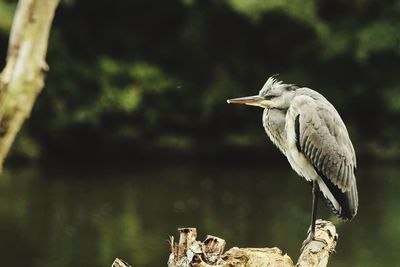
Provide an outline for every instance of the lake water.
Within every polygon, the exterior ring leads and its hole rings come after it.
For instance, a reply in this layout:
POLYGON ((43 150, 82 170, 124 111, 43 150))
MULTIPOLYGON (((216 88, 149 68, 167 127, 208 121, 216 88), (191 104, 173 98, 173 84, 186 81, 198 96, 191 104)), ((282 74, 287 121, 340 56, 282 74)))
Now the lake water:
MULTIPOLYGON (((177 235, 176 229, 183 226, 197 227, 199 239, 203 240, 208 233, 227 240, 227 249, 234 246, 249 247, 279 247, 296 261, 301 244, 305 237, 309 222, 311 202, 311 187, 289 169, 288 165, 274 166, 270 164, 232 167, 228 166, 174 164, 170 166, 143 165, 139 167, 119 167, 107 168, 96 166, 85 168, 58 167, 53 169, 35 167, 6 169, 0 180, 0 247, 2 266, 56 267, 101 267, 110 266, 116 256, 122 258, 136 267, 165 266, 169 254, 167 240, 169 235, 177 235)), ((400 168, 395 166, 364 168, 360 165, 358 183, 360 199, 359 215, 350 223, 337 223, 339 239, 336 253, 332 255, 330 266, 398 266, 400 259, 400 168)), ((333 219, 324 206, 320 204, 318 218, 333 219)))

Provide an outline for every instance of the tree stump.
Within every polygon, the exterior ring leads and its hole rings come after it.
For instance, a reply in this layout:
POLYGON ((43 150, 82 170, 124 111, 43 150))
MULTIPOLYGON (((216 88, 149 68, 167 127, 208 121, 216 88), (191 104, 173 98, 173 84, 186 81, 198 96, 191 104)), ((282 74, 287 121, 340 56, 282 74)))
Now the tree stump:
MULTIPOLYGON (((171 252, 168 262, 168 267, 268 267, 325 267, 328 263, 329 257, 335 250, 336 244, 338 237, 335 226, 331 222, 318 219, 316 222, 316 232, 315 236, 317 240, 312 241, 304 247, 296 265, 288 255, 283 253, 279 248, 242 248, 234 247, 223 253, 226 243, 224 239, 210 235, 209 234, 203 242, 197 240, 197 232, 196 228, 181 228, 177 230, 180 232, 179 242, 176 243, 173 236, 170 237, 170 248, 171 252)), ((111 267, 132 267, 127 263, 117 258, 111 267)))
POLYGON ((290 257, 282 252, 279 248, 242 248, 234 247, 223 253, 225 245, 225 240, 210 235, 202 242, 196 240, 197 234, 195 228, 183 228, 179 229, 180 235, 179 244, 175 243, 173 237, 170 238, 171 253, 168 262, 168 267, 206 267, 210 266, 225 267, 237 266, 238 267, 248 267, 252 266, 263 267, 271 266, 284 267, 322 267, 327 265, 330 254, 334 251, 338 236, 334 225, 330 222, 321 220, 317 220, 316 225, 316 239, 305 246, 300 256, 297 264, 295 265, 290 257))

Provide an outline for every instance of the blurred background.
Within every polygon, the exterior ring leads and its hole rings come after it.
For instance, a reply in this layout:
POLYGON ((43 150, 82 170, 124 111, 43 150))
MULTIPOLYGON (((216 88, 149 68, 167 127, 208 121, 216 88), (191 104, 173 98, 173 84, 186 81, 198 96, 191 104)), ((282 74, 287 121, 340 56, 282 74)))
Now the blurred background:
MULTIPOLYGON (((292 1, 278 0, 157 0, 105 1, 62 0, 55 17, 49 42, 48 61, 50 68, 46 84, 13 147, 0 180, 0 252, 4 266, 109 266, 117 256, 136 266, 166 266, 168 254, 167 237, 183 226, 197 226, 201 240, 209 233, 227 239, 227 246, 279 247, 296 260, 309 223, 311 196, 310 187, 291 170, 286 160, 268 140, 261 123, 262 109, 227 105, 226 98, 256 94, 269 76, 279 73, 278 79, 317 90, 326 96, 336 107, 347 125, 358 156, 359 215, 350 223, 338 223, 339 241, 336 253, 332 256, 330 266, 394 266, 399 262, 400 208, 400 166, 400 92, 398 85, 400 78, 400 1, 346 0, 325 1, 317 0, 292 1)), ((16 4, 15 0, 0 0, 0 58, 5 60, 9 33, 16 4)), ((321 206, 318 217, 332 219, 325 208, 321 206)))

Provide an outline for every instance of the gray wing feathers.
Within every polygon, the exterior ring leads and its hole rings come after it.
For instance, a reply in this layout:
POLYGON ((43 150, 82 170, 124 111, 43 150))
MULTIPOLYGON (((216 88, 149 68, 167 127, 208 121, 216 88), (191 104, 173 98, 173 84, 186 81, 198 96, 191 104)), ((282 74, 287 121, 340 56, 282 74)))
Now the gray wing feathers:
MULTIPOLYGON (((298 142, 303 154, 308 158, 315 168, 328 178, 329 180, 343 192, 354 191, 356 182, 355 174, 356 164, 356 156, 345 125, 334 107, 321 95, 316 92, 309 89, 301 89, 301 95, 296 97, 293 101, 291 107, 299 117, 299 138, 298 142)), ((358 199, 355 193, 354 200, 358 199)))
POLYGON ((353 217, 356 214, 358 206, 358 193, 357 193, 355 172, 356 168, 356 158, 354 149, 345 126, 342 120, 334 107, 321 95, 314 91, 309 90, 307 95, 303 94, 295 98, 292 103, 291 108, 295 110, 298 130, 297 139, 297 143, 305 157, 309 160, 316 170, 323 175, 346 196, 347 208, 353 217))
POLYGON ((353 214, 354 216, 357 212, 358 206, 358 192, 356 187, 356 183, 355 180, 351 187, 346 193, 346 195, 348 202, 348 207, 352 209, 351 211, 353 214))
POLYGON ((331 104, 322 102, 317 105, 312 98, 307 97, 297 102, 298 105, 297 110, 300 116, 299 143, 302 151, 312 164, 343 192, 350 190, 355 182, 355 177, 354 170, 356 166, 355 159, 354 150, 345 127, 340 117, 331 104))

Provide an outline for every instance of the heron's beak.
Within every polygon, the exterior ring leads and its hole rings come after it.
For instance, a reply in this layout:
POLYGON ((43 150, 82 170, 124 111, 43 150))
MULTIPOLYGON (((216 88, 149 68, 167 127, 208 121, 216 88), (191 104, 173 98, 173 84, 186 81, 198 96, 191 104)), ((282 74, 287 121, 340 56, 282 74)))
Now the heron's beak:
POLYGON ((253 96, 251 96, 238 98, 230 99, 227 100, 227 103, 237 104, 241 104, 252 105, 259 106, 261 101, 265 100, 264 99, 264 98, 257 95, 253 96))

